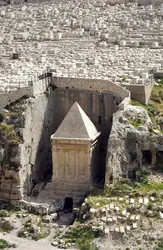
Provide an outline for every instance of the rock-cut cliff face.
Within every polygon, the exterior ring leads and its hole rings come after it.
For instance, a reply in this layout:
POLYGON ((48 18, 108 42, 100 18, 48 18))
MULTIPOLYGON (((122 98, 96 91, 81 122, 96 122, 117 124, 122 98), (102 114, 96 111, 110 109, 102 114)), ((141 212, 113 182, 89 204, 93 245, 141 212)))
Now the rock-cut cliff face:
MULTIPOLYGON (((50 149, 49 134, 52 134, 54 127, 52 121, 57 115, 52 118, 53 107, 56 107, 44 93, 34 98, 23 99, 18 102, 11 105, 5 109, 0 109, 0 200, 8 201, 15 203, 26 198, 27 195, 30 194, 32 187, 38 182, 48 180, 48 176, 51 166, 49 156, 50 149)), ((113 123, 110 136, 108 141, 106 167, 105 180, 105 184, 111 184, 123 177, 135 178, 136 171, 143 165, 143 157, 149 154, 149 163, 155 165, 158 151, 163 152, 163 136, 154 126, 147 112, 143 107, 137 106, 129 105, 129 99, 125 99, 119 106, 119 110, 113 114, 113 123)))
POLYGON ((31 176, 35 162, 39 143, 42 132, 47 101, 47 97, 45 95, 41 95, 36 98, 30 98, 26 99, 24 98, 18 102, 11 105, 0 111, 1 116, 0 125, 0 200, 7 202, 16 203, 21 200, 24 199, 29 192, 32 185, 32 178, 31 176))
POLYGON ((107 156, 107 162, 105 182, 106 185, 116 183, 116 181, 122 178, 127 178, 136 179, 136 171, 143 166, 143 164, 155 165, 157 160, 157 152, 163 151, 163 135, 155 127, 148 115, 147 111, 143 107, 130 105, 125 103, 121 103, 120 108, 117 112, 113 114, 113 123, 111 132, 108 143, 107 156))

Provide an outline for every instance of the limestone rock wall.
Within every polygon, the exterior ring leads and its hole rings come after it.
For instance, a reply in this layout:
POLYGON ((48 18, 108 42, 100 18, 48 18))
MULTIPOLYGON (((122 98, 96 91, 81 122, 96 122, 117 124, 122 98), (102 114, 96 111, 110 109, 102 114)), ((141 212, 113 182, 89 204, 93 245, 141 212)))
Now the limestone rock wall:
POLYGON ((40 95, 35 98, 31 98, 29 99, 27 109, 25 115, 25 127, 23 131, 23 136, 24 142, 22 146, 21 157, 21 164, 22 168, 20 169, 21 183, 23 187, 26 195, 30 190, 32 185, 32 178, 35 178, 37 174, 40 178, 40 173, 35 173, 33 170, 36 159, 36 157, 40 157, 37 155, 39 154, 38 150, 40 139, 42 135, 43 126, 44 122, 44 117, 47 103, 47 99, 46 95, 40 95), (32 177, 32 173, 33 173, 33 177, 32 177))
POLYGON ((1 148, 1 153, 0 172, 0 200, 9 201, 13 200, 11 201, 16 202, 14 201, 19 200, 22 198, 23 190, 21 185, 20 184, 21 181, 19 171, 21 163, 20 160, 20 156, 22 148, 21 145, 15 145, 11 143, 9 143, 5 145, 5 148, 1 148))
POLYGON ((96 172, 104 175, 105 169, 105 162, 107 143, 112 123, 112 114, 117 111, 119 104, 122 100, 122 98, 116 94, 110 92, 98 93, 94 91, 71 89, 55 88, 51 87, 48 96, 45 94, 37 95, 35 98, 31 97, 25 100, 23 104, 25 106, 25 110, 21 115, 23 122, 19 123, 18 129, 22 139, 18 144, 11 144, 7 141, 0 146, 0 161, 1 171, 0 176, 1 180, 0 193, 0 199, 2 200, 16 202, 19 200, 24 199, 30 192, 33 185, 37 182, 47 180, 51 178, 52 170, 51 147, 50 137, 56 130, 71 107, 76 100, 81 106, 101 133, 100 144, 100 167, 96 172))
POLYGON ((0 140, 0 201, 7 201, 12 203, 16 203, 21 200, 24 199, 29 192, 32 184, 31 179, 31 175, 35 161, 36 157, 44 120, 44 116, 47 102, 47 98, 45 95, 41 95, 34 98, 30 98, 26 99, 25 104, 26 107, 24 111, 21 115, 23 122, 19 124, 19 128, 15 128, 15 130, 18 129, 22 139, 19 144, 9 140, 3 141, 1 136, 0 140))
POLYGON ((94 124, 98 130, 102 132, 101 134, 99 147, 101 148, 100 157, 100 171, 104 173, 105 165, 106 148, 109 135, 112 124, 112 117, 113 113, 117 111, 119 103, 121 102, 121 98, 115 94, 107 92, 102 93, 98 93, 94 91, 87 91, 74 89, 54 88, 52 87, 49 95, 47 107, 45 114, 45 118, 43 130, 43 135, 40 142, 38 151, 41 157, 37 157, 35 164, 35 169, 34 171, 39 173, 42 172, 46 177, 51 174, 52 165, 51 152, 51 145, 50 138, 52 134, 56 131, 63 119, 76 100, 94 124))
POLYGON ((125 105, 128 103, 121 103, 120 108, 113 116, 113 124, 110 135, 108 143, 107 156, 105 183, 106 185, 114 183, 118 180, 123 177, 128 178, 134 178, 137 169, 143 166, 143 151, 146 150, 151 151, 152 159, 150 163, 148 163, 152 165, 156 163, 156 151, 162 151, 163 145, 162 135, 157 130, 155 134, 154 126, 149 117, 147 111, 143 108, 139 106, 125 105), (136 128, 133 121, 137 121, 138 124, 136 128), (151 130, 154 133, 150 133, 151 130))

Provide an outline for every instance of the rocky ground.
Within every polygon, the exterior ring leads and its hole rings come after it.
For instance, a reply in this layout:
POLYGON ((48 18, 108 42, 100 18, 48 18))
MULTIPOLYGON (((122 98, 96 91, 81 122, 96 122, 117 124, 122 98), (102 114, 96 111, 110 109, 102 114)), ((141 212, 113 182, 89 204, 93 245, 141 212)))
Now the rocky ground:
POLYGON ((46 249, 51 250, 57 250, 58 248, 53 246, 47 241, 43 242, 45 241, 41 240, 37 242, 29 240, 30 239, 18 238, 15 234, 11 233, 13 234, 5 234, 5 235, 1 233, 0 234, 0 238, 2 238, 13 244, 15 244, 16 241, 16 248, 13 249, 18 250, 31 250, 29 249, 36 250, 42 250, 46 249))
MULTIPOLYGON (((15 244, 17 250, 30 250, 28 249, 37 250, 43 250, 47 248, 49 250, 56 250, 59 248, 51 245, 54 239, 54 236, 59 229, 57 224, 52 219, 56 218, 56 214, 49 216, 40 217, 40 216, 32 214, 29 214, 27 211, 23 210, 18 211, 10 210, 8 212, 5 210, 0 210, 1 223, 0 228, 1 226, 0 235, 0 239, 4 239, 5 240, 11 244, 15 244)), ((65 231, 64 226, 61 226, 62 230, 65 231)))
MULTIPOLYGON (((116 160, 120 162, 124 174, 126 170, 131 170, 136 169, 134 180, 123 179, 105 188, 105 190, 97 189, 93 190, 90 196, 86 198, 80 209, 80 210, 74 208, 74 213, 54 213, 42 216, 30 213, 19 207, 18 210, 12 209, 4 210, 5 206, 0 211, 0 238, 7 240, 9 243, 16 244, 16 250, 30 250, 56 249, 74 248, 82 250, 163 250, 163 182, 162 153, 157 159, 155 167, 148 164, 140 168, 135 167, 138 162, 138 150, 141 150, 140 144, 135 150, 136 139, 144 138, 145 146, 149 141, 161 148, 162 142, 160 143, 162 136, 161 132, 163 128, 160 118, 162 117, 162 101, 163 89, 162 84, 154 87, 150 102, 152 101, 149 106, 144 106, 132 101, 128 106, 121 111, 120 116, 116 115, 119 122, 113 124, 110 140, 116 148, 110 148, 110 152, 117 153, 116 160), (126 140, 131 133, 132 135, 126 149, 122 143, 122 148, 119 148, 120 143, 126 140), (128 165, 124 165, 125 161, 121 160, 120 156, 124 157, 126 153, 126 161, 128 165), (127 128, 129 132, 125 138, 124 134, 125 128, 127 128), (120 138, 119 144, 115 144, 115 139, 120 138), (77 216, 73 224, 75 212, 77 216), (150 140, 155 137, 155 142, 150 140), (114 131, 116 135, 114 139, 113 135, 114 131)), ((119 177, 115 175, 114 178, 119 177)))
MULTIPOLYGON (((145 249, 149 249, 154 250, 163 248, 156 248, 162 241, 163 225, 162 221, 163 217, 163 184, 156 182, 158 183, 144 184, 138 184, 138 186, 132 187, 133 183, 131 184, 122 183, 117 185, 111 190, 102 195, 94 196, 88 198, 83 205, 84 209, 83 218, 87 219, 87 224, 91 225, 93 230, 100 230, 102 237, 96 240, 97 249, 108 250, 117 249, 138 249, 136 250, 145 249)), ((150 177, 151 179, 154 173, 150 177)))
MULTIPOLYGON (((79 213, 73 225, 67 227, 68 218, 72 217, 67 213, 60 216, 56 214, 41 216, 30 214, 24 210, 14 211, 12 210, 8 211, 0 210, 1 221, 0 225, 1 229, 0 238, 16 244, 16 250, 26 250, 30 249, 35 250, 51 249, 58 250, 56 249, 74 248, 84 250, 131 250, 162 250, 162 248, 157 248, 159 244, 161 245, 163 241, 163 182, 152 182, 146 183, 146 177, 152 181, 156 173, 152 169, 147 175, 142 172, 145 182, 143 183, 131 182, 127 180, 123 180, 119 183, 113 186, 109 187, 104 191, 97 189, 86 199, 82 205, 79 213), (4 221, 7 223, 2 223, 4 221)), ((157 171, 157 177, 162 178, 162 174, 157 171)))

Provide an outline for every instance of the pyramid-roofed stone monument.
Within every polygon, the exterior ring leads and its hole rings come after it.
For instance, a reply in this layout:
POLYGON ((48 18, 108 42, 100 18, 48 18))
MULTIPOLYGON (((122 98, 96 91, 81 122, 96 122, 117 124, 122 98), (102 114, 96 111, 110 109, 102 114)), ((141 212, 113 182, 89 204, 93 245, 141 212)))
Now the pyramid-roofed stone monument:
POLYGON ((52 136, 52 138, 65 138, 86 139, 91 140, 89 139, 94 139, 99 136, 99 133, 96 128, 92 122, 82 109, 77 102, 75 102, 65 117, 57 130, 52 136))
POLYGON ((98 166, 98 156, 99 152, 98 145, 98 138, 100 134, 94 125, 89 118, 82 109, 77 102, 75 102, 63 120, 61 124, 55 133, 51 136, 52 142, 52 151, 53 173, 53 187, 54 185, 53 193, 54 197, 58 197, 62 198, 71 197, 79 200, 83 198, 90 190, 93 186, 94 174, 95 176, 98 166))

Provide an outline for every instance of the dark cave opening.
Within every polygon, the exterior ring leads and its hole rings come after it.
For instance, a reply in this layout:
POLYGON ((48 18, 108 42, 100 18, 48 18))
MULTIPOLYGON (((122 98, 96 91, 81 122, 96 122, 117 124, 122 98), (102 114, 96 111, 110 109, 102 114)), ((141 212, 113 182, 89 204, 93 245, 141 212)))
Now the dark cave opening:
POLYGON ((64 203, 63 212, 66 213, 72 213, 73 209, 73 198, 71 197, 66 197, 64 203))
POLYGON ((142 164, 145 165, 153 163, 152 162, 152 154, 150 150, 143 150, 142 153, 142 164))

